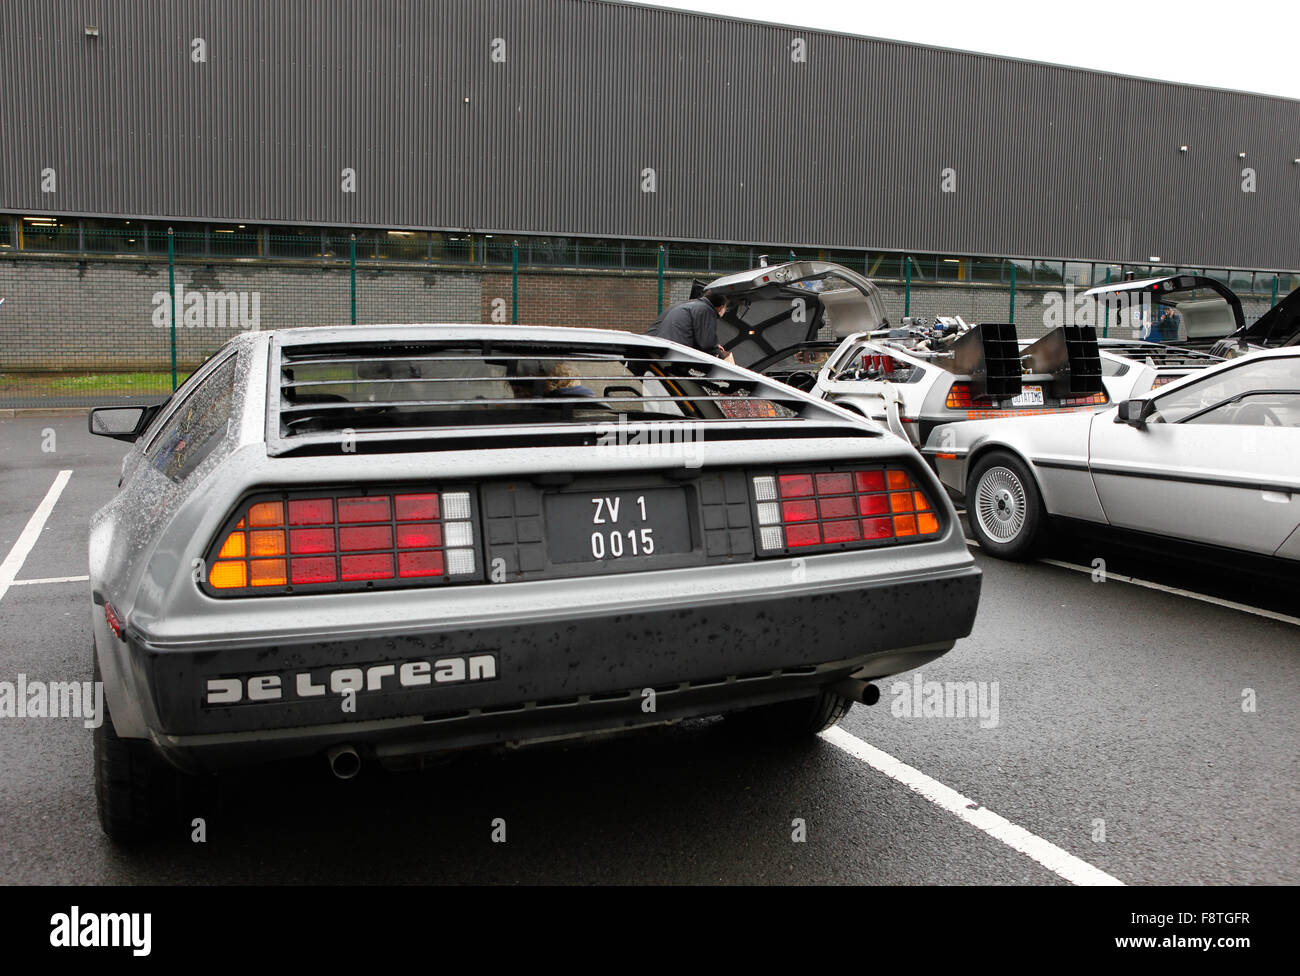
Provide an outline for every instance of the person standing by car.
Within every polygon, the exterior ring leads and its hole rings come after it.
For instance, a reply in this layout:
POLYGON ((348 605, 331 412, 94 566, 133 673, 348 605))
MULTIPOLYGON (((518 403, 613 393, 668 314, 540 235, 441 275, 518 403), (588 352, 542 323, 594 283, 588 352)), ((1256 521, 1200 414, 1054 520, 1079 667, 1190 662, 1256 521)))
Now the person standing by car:
POLYGON ((714 355, 727 361, 734 361, 729 353, 717 342, 717 320, 726 312, 726 299, 721 296, 701 295, 683 302, 676 303, 664 311, 649 327, 646 334, 680 343, 714 355))
POLYGON ((1157 326, 1153 337, 1155 341, 1165 342, 1177 340, 1179 334, 1180 316, 1173 308, 1165 306, 1157 322, 1157 326))

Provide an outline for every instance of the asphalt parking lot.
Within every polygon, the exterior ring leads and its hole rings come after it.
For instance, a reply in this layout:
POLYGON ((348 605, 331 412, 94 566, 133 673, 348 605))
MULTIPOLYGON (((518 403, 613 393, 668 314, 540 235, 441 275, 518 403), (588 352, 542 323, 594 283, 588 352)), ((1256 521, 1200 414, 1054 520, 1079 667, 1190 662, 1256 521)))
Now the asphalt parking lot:
MULTIPOLYGON (((959 884, 1294 884, 1300 881, 1300 841, 1294 828, 1299 791, 1300 620, 1290 592, 1200 576, 1076 545, 1044 562, 1014 565, 975 554, 986 575, 975 633, 922 672, 884 681, 877 706, 855 706, 836 731, 801 746, 774 748, 748 740, 719 720, 701 721, 586 744, 465 757, 419 773, 388 774, 370 767, 348 783, 333 780, 323 762, 229 776, 199 844, 185 834, 127 854, 102 836, 94 813, 90 732, 76 719, 0 718, 0 878, 9 883, 589 882, 959 884), (928 682, 979 682, 982 715, 911 715, 928 682), (1092 578, 1090 556, 1155 585, 1092 578)), ((23 417, 0 421, 0 680, 88 680, 91 659, 86 544, 88 518, 114 492, 123 445, 86 434, 84 416, 23 417), (48 511, 37 535, 27 530, 45 501, 48 511)))

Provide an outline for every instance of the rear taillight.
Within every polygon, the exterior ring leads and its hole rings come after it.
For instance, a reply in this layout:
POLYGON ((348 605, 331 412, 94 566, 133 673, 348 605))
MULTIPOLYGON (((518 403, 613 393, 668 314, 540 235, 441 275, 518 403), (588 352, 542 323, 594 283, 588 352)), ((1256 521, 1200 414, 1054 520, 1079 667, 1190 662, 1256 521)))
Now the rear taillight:
POLYGON ((207 586, 225 595, 346 590, 428 585, 475 579, 480 577, 471 492, 412 489, 361 492, 353 489, 327 493, 295 493, 252 498, 242 506, 233 525, 223 534, 208 564, 207 586))
POLYGON ((949 390, 945 403, 945 407, 951 409, 963 409, 970 408, 973 404, 971 386, 966 383, 954 383, 949 390))
POLYGON ((1156 376, 1152 383, 1151 388, 1153 389, 1158 388, 1183 377, 1180 376, 1167 374, 1156 376))
POLYGON ((1062 398, 1060 402, 1062 406, 1073 407, 1078 406, 1101 405, 1108 403, 1108 398, 1104 392, 1100 392, 1089 395, 1062 398))
POLYGON ((785 472, 752 477, 758 525, 760 554, 777 554, 814 547, 852 548, 875 544, 888 544, 936 537, 943 529, 937 508, 907 471, 899 468, 875 467, 839 471, 785 472))

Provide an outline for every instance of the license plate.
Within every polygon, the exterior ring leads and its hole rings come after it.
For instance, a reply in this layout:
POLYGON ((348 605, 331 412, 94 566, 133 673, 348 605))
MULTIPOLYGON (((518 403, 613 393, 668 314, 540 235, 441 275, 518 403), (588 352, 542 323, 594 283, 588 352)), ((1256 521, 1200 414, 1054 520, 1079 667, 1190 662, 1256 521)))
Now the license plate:
POLYGON ((647 489, 556 493, 546 498, 546 516, 549 554, 553 563, 588 561, 636 561, 667 553, 690 552, 691 544, 685 488, 647 489))
POLYGON ((1022 392, 1012 400, 1012 406, 1039 406, 1044 405, 1044 396, 1042 387, 1038 385, 1026 385, 1022 387, 1022 392))

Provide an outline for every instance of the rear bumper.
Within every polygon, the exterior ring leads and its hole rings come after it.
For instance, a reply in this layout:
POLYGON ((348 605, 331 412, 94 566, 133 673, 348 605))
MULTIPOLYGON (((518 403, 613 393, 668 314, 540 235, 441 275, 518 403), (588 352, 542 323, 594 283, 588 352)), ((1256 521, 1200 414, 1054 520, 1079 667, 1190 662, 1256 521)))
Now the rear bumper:
POLYGON ((193 768, 214 768, 313 753, 334 744, 349 742, 387 758, 631 727, 804 696, 851 674, 869 680, 912 669, 938 657, 972 629, 980 587, 980 571, 969 565, 881 580, 854 580, 776 598, 669 600, 603 615, 553 615, 538 625, 501 624, 419 633, 374 631, 341 639, 184 649, 156 647, 134 634, 128 640, 131 670, 146 687, 136 688, 152 740, 175 764, 193 768), (239 700, 226 704, 207 701, 213 686, 226 698, 238 692, 239 700), (655 689, 654 711, 647 710, 645 689, 655 689))

